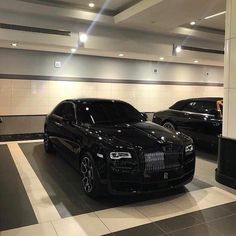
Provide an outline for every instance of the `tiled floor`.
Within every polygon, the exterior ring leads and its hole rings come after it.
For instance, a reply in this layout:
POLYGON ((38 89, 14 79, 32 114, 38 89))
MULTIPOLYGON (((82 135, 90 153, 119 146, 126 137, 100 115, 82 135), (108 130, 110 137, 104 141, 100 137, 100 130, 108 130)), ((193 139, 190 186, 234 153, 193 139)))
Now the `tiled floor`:
POLYGON ((16 235, 25 236, 31 235, 38 236, 50 235, 69 236, 77 235, 81 236, 106 235, 146 235, 189 235, 193 236, 218 235, 236 235, 236 198, 235 191, 219 184, 214 181, 214 171, 216 164, 212 161, 207 161, 206 159, 198 158, 195 178, 185 189, 156 194, 132 197, 107 197, 97 200, 90 199, 81 191, 79 174, 61 158, 55 155, 48 155, 44 153, 42 143, 38 142, 34 143, 30 142, 21 144, 12 142, 0 145, 0 184, 1 188, 0 195, 0 236, 16 235), (17 204, 22 207, 15 207, 17 204))

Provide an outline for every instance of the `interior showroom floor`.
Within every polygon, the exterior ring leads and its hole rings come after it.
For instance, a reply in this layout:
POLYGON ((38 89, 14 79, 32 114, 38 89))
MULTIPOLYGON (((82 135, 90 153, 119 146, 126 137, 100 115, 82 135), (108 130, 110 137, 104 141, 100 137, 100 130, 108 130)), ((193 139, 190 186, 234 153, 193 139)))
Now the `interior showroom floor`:
POLYGON ((79 174, 57 154, 46 154, 44 150, 42 140, 7 142, 0 145, 1 156, 0 161, 0 226, 1 236, 20 235, 48 236, 55 235, 136 235, 182 235, 214 235, 236 235, 235 223, 236 219, 236 191, 215 182, 215 172, 216 164, 214 155, 203 152, 197 152, 196 171, 194 180, 184 188, 166 193, 127 197, 119 197, 109 196, 94 200, 86 196, 81 190, 79 174))

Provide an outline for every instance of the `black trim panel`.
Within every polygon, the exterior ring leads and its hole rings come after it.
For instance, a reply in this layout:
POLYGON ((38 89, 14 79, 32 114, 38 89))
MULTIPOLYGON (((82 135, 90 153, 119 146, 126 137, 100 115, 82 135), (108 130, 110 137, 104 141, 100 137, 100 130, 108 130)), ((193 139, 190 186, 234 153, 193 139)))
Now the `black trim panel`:
POLYGON ((60 81, 66 81, 85 82, 106 83, 114 83, 135 84, 140 84, 167 85, 188 86, 208 86, 223 87, 223 83, 211 83, 199 82, 195 82, 165 81, 156 81, 140 80, 136 80, 128 79, 130 80, 120 79, 108 79, 96 78, 76 77, 60 77, 52 76, 32 75, 28 75, 8 74, 0 74, 0 79, 11 79, 32 80, 39 80, 60 81))
POLYGON ((219 138, 218 163, 218 166, 216 170, 216 180, 221 183, 233 188, 236 189, 236 155, 235 157, 236 149, 236 140, 221 136, 219 138))

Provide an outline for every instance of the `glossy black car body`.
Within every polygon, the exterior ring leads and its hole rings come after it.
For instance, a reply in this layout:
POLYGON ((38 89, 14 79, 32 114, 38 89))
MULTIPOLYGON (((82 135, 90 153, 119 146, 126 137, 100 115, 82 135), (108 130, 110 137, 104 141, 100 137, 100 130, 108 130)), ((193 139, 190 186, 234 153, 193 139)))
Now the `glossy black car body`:
POLYGON ((158 112, 154 114, 153 118, 153 122, 157 124, 161 125, 171 130, 178 131, 182 132, 191 137, 197 144, 206 146, 209 145, 216 147, 218 142, 218 135, 222 133, 222 124, 223 102, 223 98, 219 97, 212 98, 201 98, 182 100, 177 102, 167 110, 158 112))
POLYGON ((53 152, 55 149, 64 155, 77 169, 81 171, 82 185, 85 191, 88 195, 95 196, 99 194, 104 186, 113 194, 122 194, 155 191, 182 186, 192 180, 194 174, 195 164, 195 154, 192 139, 181 133, 174 133, 154 123, 145 121, 144 116, 130 105, 124 102, 115 100, 93 99, 82 99, 78 100, 68 100, 64 101, 57 106, 51 114, 47 116, 45 124, 45 148, 47 152, 53 152))

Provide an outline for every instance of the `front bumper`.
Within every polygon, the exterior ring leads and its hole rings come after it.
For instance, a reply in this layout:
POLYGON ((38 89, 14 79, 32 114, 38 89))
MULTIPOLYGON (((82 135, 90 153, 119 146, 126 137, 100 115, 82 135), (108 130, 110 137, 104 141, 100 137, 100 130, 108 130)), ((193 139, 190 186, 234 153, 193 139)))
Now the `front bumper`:
POLYGON ((107 184, 109 193, 114 194, 124 195, 155 192, 163 191, 180 187, 185 185, 190 182, 193 178, 195 170, 195 153, 192 153, 183 159, 183 161, 180 167, 171 169, 165 169, 158 171, 155 170, 152 174, 146 175, 144 169, 139 165, 133 164, 132 168, 121 168, 117 165, 112 164, 109 168, 109 175, 107 184))

